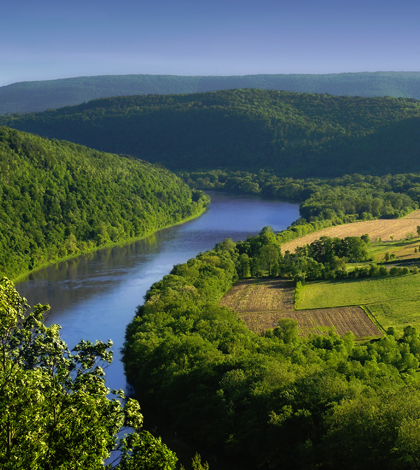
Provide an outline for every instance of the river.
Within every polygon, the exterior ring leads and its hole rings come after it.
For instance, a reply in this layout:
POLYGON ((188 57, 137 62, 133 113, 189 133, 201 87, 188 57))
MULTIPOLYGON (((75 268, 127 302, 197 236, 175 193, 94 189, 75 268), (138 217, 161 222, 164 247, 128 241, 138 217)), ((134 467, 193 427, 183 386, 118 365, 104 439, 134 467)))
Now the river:
POLYGON ((270 226, 276 231, 283 230, 299 217, 298 204, 209 191, 212 201, 207 211, 200 217, 184 224, 163 230, 145 239, 125 245, 105 249, 48 267, 31 274, 16 286, 20 294, 27 298, 30 305, 50 303, 51 309, 46 321, 48 325, 56 323, 62 326, 61 335, 71 349, 82 339, 93 341, 98 340, 106 341, 111 338, 114 343, 114 362, 106 369, 107 385, 112 389, 128 389, 120 357, 120 349, 123 344, 126 326, 132 320, 136 307, 143 302, 143 297, 152 284, 170 272, 174 265, 185 262, 199 253, 213 248, 215 244, 227 238, 237 241, 256 234, 265 226, 270 226))

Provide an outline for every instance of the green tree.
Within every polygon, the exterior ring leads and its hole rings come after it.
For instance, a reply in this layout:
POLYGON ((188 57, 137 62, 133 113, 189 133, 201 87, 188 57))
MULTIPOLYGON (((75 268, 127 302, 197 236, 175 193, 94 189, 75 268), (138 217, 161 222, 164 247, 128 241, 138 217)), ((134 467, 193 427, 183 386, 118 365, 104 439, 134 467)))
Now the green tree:
MULTIPOLYGON (((0 283, 0 467, 5 470, 26 469, 44 470, 103 469, 105 461, 115 449, 122 452, 121 468, 173 470, 177 458, 160 440, 141 430, 143 419, 138 402, 130 398, 123 407, 123 391, 110 391, 106 386, 103 366, 112 362, 111 343, 81 341, 71 353, 60 336, 58 324, 47 327, 42 322, 43 315, 49 309, 48 305, 37 305, 31 313, 26 299, 22 298, 7 278, 1 278, 0 283), (127 436, 119 437, 118 432, 130 426, 135 432, 127 436)), ((108 464, 109 469, 119 465, 108 464)))
POLYGON ((298 338, 299 333, 298 326, 298 321, 291 319, 286 318, 279 320, 278 325, 273 331, 274 335, 281 339, 286 343, 289 343, 298 338))
POLYGON ((274 268, 277 266, 277 272, 278 270, 278 263, 280 256, 280 248, 275 245, 266 245, 261 248, 257 261, 259 268, 261 273, 266 273, 268 276, 273 275, 278 275, 274 268))

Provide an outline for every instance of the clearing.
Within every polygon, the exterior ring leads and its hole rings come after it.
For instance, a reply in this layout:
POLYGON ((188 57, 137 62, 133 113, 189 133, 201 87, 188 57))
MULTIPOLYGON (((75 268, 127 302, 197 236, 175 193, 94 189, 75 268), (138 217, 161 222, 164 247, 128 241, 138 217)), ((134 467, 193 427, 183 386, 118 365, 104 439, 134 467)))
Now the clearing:
POLYGON ((378 327, 373 324, 363 309, 357 306, 347 306, 335 308, 322 308, 307 310, 294 310, 294 289, 293 282, 280 279, 251 279, 240 281, 228 291, 220 301, 220 305, 234 309, 246 323, 249 328, 256 333, 260 333, 276 326, 281 318, 290 318, 297 321, 302 334, 320 334, 333 329, 341 336, 350 331, 359 337, 364 337, 383 334, 378 327))
POLYGON ((356 280, 347 280, 314 282, 306 284, 301 294, 297 307, 301 309, 340 307, 359 305, 363 307, 385 330, 393 325, 400 334, 405 326, 410 325, 420 329, 420 274, 407 274, 409 275, 380 278, 371 278, 356 280))
POLYGON ((368 233, 371 240, 380 240, 387 241, 392 239, 399 240, 407 237, 412 237, 417 235, 417 226, 420 225, 420 208, 401 219, 384 219, 356 222, 327 228, 301 237, 286 243, 282 244, 282 252, 288 251, 293 252, 298 247, 309 244, 323 236, 344 238, 350 236, 361 236, 368 233))

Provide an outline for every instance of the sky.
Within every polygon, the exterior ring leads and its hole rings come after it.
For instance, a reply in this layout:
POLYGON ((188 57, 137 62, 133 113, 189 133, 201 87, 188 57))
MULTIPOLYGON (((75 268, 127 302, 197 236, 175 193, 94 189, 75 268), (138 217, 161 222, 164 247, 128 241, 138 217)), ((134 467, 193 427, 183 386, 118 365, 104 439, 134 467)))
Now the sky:
POLYGON ((118 0, 71 0, 14 0, 2 6, 0 13, 0 86, 22 81, 44 80, 79 76, 133 74, 206 75, 227 75, 360 72, 371 71, 420 71, 420 2, 416 0, 333 0, 205 0, 118 0))

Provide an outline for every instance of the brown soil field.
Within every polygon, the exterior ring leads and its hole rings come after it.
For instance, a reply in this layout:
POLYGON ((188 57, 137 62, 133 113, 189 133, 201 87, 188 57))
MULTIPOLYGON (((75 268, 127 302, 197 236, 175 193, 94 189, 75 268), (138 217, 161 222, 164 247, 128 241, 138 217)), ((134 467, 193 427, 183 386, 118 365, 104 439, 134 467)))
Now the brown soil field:
POLYGON ((351 331, 355 336, 363 337, 383 334, 371 321, 363 310, 359 307, 350 307, 304 310, 294 310, 294 287, 290 281, 275 279, 262 279, 254 280, 241 280, 231 288, 220 301, 220 305, 235 309, 250 329, 258 334, 270 328, 274 328, 283 317, 297 320, 302 335, 324 333, 332 329, 341 335, 351 331))
POLYGON ((376 240, 380 238, 384 241, 391 240, 391 235, 396 241, 405 238, 407 234, 411 233, 417 236, 417 226, 420 225, 420 210, 416 210, 405 217, 400 219, 384 219, 358 222, 331 227, 309 234, 283 244, 281 248, 283 252, 288 251, 293 252, 298 247, 309 244, 323 236, 344 238, 348 236, 361 236, 365 234, 369 234, 371 241, 376 240))

